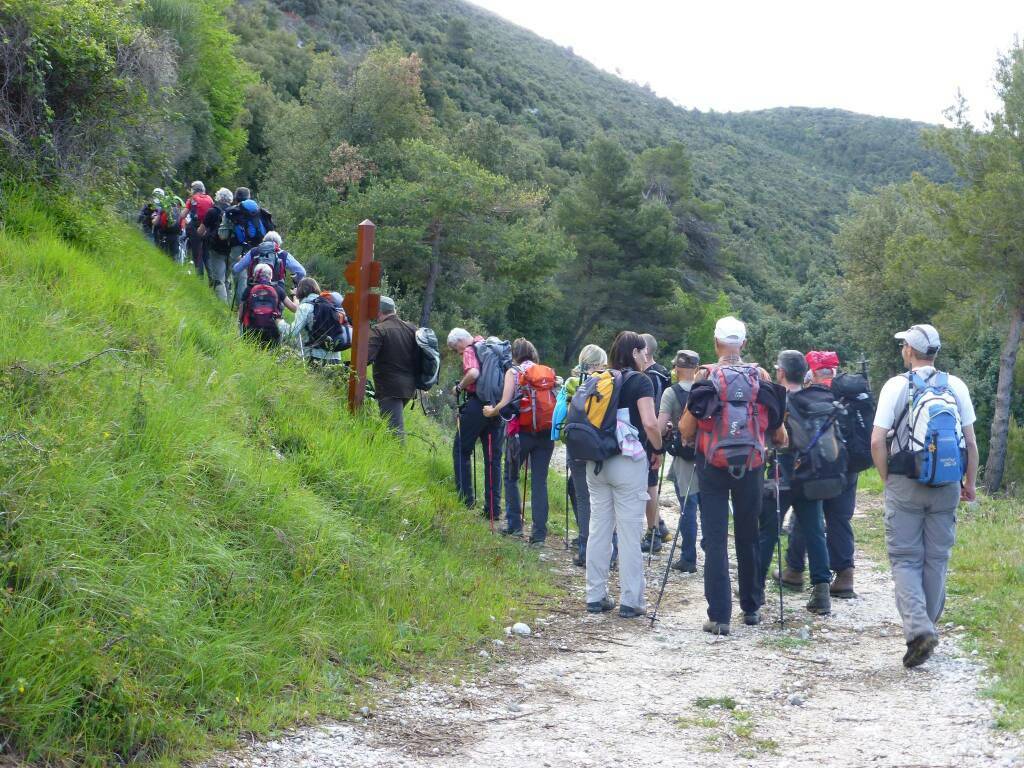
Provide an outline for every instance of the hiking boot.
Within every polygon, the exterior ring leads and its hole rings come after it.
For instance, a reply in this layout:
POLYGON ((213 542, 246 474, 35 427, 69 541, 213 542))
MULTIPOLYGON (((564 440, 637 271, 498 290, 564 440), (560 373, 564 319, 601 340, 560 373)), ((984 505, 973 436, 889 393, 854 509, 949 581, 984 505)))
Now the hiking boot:
POLYGON ((817 615, 829 615, 831 612, 831 601, 828 583, 813 584, 811 597, 806 605, 806 609, 810 612, 817 615))
POLYGON ((524 531, 521 528, 517 530, 509 530, 502 528, 500 532, 502 536, 521 537, 524 531))
POLYGON ((619 611, 620 617, 629 619, 645 616, 645 611, 631 606, 621 605, 619 611))
POLYGON ((938 637, 933 634, 924 634, 916 637, 912 640, 907 642, 908 649, 903 659, 903 663, 906 668, 914 668, 924 663, 932 654, 939 642, 938 637))
POLYGON ((661 536, 657 535, 655 528, 650 528, 641 543, 641 552, 646 553, 651 551, 652 543, 653 538, 653 553, 660 553, 662 546, 661 536))
POLYGON ((761 623, 761 616, 759 611, 755 611, 751 613, 744 613, 743 621, 745 625, 751 626, 755 626, 761 623))
POLYGON ((696 563, 682 558, 681 556, 671 567, 675 570, 686 573, 697 573, 697 568, 696 563))
POLYGON ((670 543, 672 537, 672 533, 668 529, 663 519, 659 518, 658 525, 658 534, 663 543, 670 543))
POLYGON ((545 545, 545 539, 538 539, 531 537, 528 542, 528 546, 536 548, 543 548, 545 545))
POLYGON ((602 600, 595 602, 588 602, 586 608, 589 613, 601 613, 608 612, 614 609, 615 603, 607 594, 602 600))
POLYGON ((586 556, 585 554, 581 556, 577 551, 573 556, 572 562, 574 566, 581 567, 586 567, 586 556))
POLYGON ((772 574, 775 581, 781 581, 783 587, 795 591, 803 591, 804 587, 803 573, 789 568, 788 566, 782 569, 781 578, 778 569, 772 574))
POLYGON ((708 620, 703 623, 702 627, 703 631, 715 635, 730 635, 730 625, 727 623, 723 623, 715 622, 711 620, 708 620))
POLYGON ((853 587, 854 579, 854 568, 847 568, 837 573, 830 587, 830 593, 833 598, 844 599, 851 599, 857 597, 853 587))

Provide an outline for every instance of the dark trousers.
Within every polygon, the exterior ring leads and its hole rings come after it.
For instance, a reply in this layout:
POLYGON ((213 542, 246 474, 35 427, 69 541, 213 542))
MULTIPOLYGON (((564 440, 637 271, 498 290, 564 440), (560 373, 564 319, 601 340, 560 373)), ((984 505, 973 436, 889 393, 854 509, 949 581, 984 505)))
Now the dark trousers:
POLYGON ((453 459, 456 488, 460 497, 469 509, 475 505, 471 459, 478 439, 482 445, 484 460, 484 488, 485 494, 484 511, 487 516, 496 521, 501 517, 501 490, 504 424, 500 417, 484 418, 482 410, 483 404, 475 395, 471 395, 460 409, 453 449, 453 459))
POLYGON ((405 434, 404 423, 404 407, 410 402, 406 399, 390 397, 380 397, 377 402, 382 416, 388 420, 391 429, 398 437, 404 441, 405 434))
POLYGON ((792 505, 796 522, 789 539, 788 557, 792 551, 793 537, 799 531, 810 559, 812 584, 827 583, 831 581, 828 552, 825 543, 824 522, 821 501, 798 498, 788 488, 781 491, 779 502, 779 516, 776 515, 776 501, 773 488, 772 493, 765 495, 760 517, 759 546, 759 585, 762 604, 764 600, 764 589, 772 557, 777 544, 781 519, 792 505))
MULTIPOLYGON (((858 475, 854 474, 843 493, 823 502, 825 538, 831 570, 837 572, 854 567, 855 542, 852 522, 856 501, 858 475)), ((806 545, 803 533, 798 525, 790 536, 786 559, 786 565, 795 571, 804 572, 806 545)))
POLYGON ((520 468, 528 461, 529 463, 532 524, 530 542, 543 542, 546 538, 549 506, 547 480, 548 471, 554 448, 554 443, 548 432, 538 434, 522 432, 516 438, 519 442, 519 451, 506 459, 505 474, 506 512, 507 530, 513 532, 521 530, 523 522, 519 483, 520 468))
POLYGON ((205 267, 205 250, 207 244, 205 238, 201 237, 196 230, 188 230, 187 235, 188 246, 192 257, 197 276, 203 276, 205 267))
POLYGON ((704 466, 702 460, 698 459, 700 502, 699 506, 702 534, 701 545, 705 554, 704 587, 709 619, 719 623, 730 623, 732 600, 728 550, 729 502, 732 501, 740 603, 743 613, 753 613, 760 607, 760 591, 758 585, 759 556, 758 551, 758 520, 761 513, 763 470, 749 470, 740 478, 733 477, 728 471, 711 466, 704 466))

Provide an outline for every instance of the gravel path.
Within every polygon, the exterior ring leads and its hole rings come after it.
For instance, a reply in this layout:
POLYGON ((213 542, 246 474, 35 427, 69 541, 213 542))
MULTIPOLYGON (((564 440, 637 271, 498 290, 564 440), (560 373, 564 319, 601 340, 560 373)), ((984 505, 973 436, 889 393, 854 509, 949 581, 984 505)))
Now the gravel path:
MULTIPOLYGON (((801 608, 807 597, 787 595, 785 629, 769 621, 754 629, 733 623, 733 636, 716 638, 699 631, 706 612, 700 576, 672 574, 656 630, 645 621, 582 613, 582 570, 572 567, 558 541, 540 556, 566 581, 567 601, 532 622, 532 635, 497 638, 480 651, 479 670, 471 683, 416 683, 403 690, 381 690, 369 716, 287 732, 273 741, 216 757, 206 768, 339 766, 361 768, 384 766, 433 767, 744 766, 875 766, 891 768, 1024 766, 1024 747, 1019 737, 993 729, 993 704, 979 695, 984 683, 981 667, 959 647, 956 628, 948 626, 934 658, 918 670, 905 670, 899 662, 905 649, 896 616, 889 575, 861 557, 857 573, 859 600, 836 601, 831 618, 816 619, 801 608)), ((652 602, 666 559, 656 557, 647 583, 652 602)), ((679 513, 668 488, 662 500, 666 522, 679 513)), ((878 501, 864 497, 859 514, 878 501)), ((449 680, 458 675, 453 669, 437 676, 449 680)))

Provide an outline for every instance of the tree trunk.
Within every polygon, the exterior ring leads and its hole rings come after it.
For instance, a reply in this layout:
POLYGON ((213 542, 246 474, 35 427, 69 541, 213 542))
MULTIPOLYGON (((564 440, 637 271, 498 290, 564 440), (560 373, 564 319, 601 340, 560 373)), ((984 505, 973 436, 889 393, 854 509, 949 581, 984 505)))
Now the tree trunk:
POLYGON ((1007 335, 1001 352, 995 405, 990 438, 988 458, 985 469, 985 485, 989 493, 995 493, 1002 484, 1006 459, 1012 390, 1015 367, 1024 328, 1024 298, 1013 310, 1007 335))
POLYGON ((440 254, 442 229, 439 222, 434 222, 431 240, 432 253, 423 299, 423 305, 420 324, 423 327, 429 327, 429 323, 436 291, 437 284, 441 270, 440 254))
POLYGON ((587 317, 582 317, 578 325, 576 330, 565 346, 563 356, 563 362, 568 365, 574 361, 574 356, 579 354, 584 338, 593 330, 600 313, 594 313, 587 317))

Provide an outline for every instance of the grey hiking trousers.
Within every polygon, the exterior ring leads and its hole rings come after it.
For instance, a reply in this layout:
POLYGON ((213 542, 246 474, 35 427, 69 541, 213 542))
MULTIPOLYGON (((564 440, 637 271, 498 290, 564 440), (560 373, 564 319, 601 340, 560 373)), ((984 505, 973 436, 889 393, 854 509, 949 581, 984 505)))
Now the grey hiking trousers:
POLYGON ((886 542, 894 580, 896 605, 902 620, 905 638, 909 641, 923 634, 937 634, 937 624, 944 608, 948 562, 955 539, 956 515, 960 491, 959 484, 931 488, 903 475, 889 475, 886 481, 884 498, 886 542))

